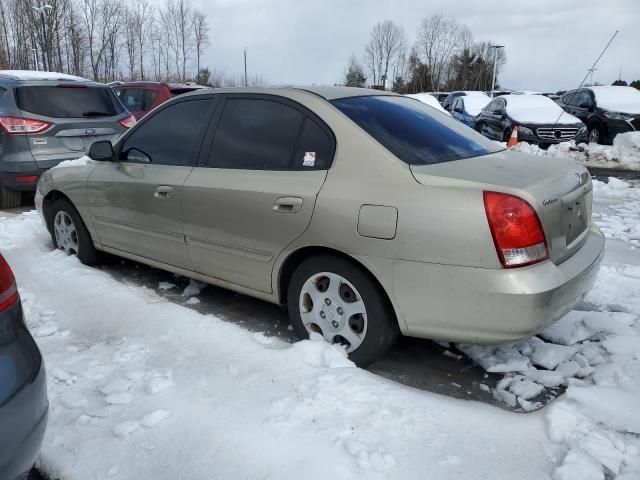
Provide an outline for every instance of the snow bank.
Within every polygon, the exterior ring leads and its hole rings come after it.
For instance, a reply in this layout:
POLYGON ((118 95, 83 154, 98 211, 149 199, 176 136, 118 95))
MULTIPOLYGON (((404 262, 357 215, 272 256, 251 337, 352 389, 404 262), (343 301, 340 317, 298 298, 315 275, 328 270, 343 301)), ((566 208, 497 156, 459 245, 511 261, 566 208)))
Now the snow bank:
POLYGON ((576 145, 574 141, 564 142, 551 146, 546 150, 542 150, 538 146, 524 142, 517 143, 515 150, 540 156, 545 155, 563 157, 570 157, 588 167, 595 167, 615 169, 640 170, 640 132, 626 132, 615 136, 612 146, 583 143, 576 145))

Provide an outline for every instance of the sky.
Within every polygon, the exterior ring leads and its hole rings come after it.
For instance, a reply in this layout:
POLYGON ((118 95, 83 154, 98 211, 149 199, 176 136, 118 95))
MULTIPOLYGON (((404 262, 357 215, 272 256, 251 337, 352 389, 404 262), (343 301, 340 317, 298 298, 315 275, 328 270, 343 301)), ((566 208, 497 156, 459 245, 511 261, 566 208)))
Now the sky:
POLYGON ((640 78, 640 0, 521 0, 512 2, 501 0, 408 0, 404 1, 376 0, 270 0, 191 0, 207 15, 211 29, 211 42, 204 56, 203 64, 230 75, 239 75, 243 70, 243 49, 247 48, 248 76, 262 76, 269 84, 335 84, 342 80, 351 52, 361 57, 371 29, 378 21, 391 20, 403 28, 411 45, 415 42, 417 31, 421 20, 434 14, 441 14, 467 25, 471 30, 476 41, 491 41, 506 46, 507 64, 498 81, 502 87, 514 89, 552 91, 577 87, 615 31, 619 33, 599 63, 593 77, 594 82, 609 84, 621 76, 628 81, 640 78))

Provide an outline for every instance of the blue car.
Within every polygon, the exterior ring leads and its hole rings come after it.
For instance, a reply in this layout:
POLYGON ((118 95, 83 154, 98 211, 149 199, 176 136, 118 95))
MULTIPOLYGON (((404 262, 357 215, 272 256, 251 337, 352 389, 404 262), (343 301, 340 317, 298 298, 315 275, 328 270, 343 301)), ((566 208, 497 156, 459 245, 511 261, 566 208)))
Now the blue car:
POLYGON ((46 427, 48 415, 48 402, 46 386, 46 378, 42 356, 24 322, 22 308, 12 270, 0 254, 0 480, 22 480, 27 478, 39 453, 46 427))
POLYGON ((487 104, 492 100, 490 97, 483 95, 468 95, 466 96, 460 96, 455 99, 452 105, 451 114, 454 118, 460 121, 470 127, 475 129, 476 123, 476 118, 487 104))

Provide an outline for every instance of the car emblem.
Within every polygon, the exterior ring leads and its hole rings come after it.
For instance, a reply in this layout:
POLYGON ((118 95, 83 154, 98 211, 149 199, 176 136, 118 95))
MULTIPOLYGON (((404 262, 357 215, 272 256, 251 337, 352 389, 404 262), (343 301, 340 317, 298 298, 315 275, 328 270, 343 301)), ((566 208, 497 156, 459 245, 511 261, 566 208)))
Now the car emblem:
POLYGON ((95 130, 90 128, 88 129, 86 129, 85 132, 86 135, 93 135, 95 134, 95 130))
POLYGON ((555 138, 560 139, 562 134, 561 131, 557 130, 554 133, 555 138))

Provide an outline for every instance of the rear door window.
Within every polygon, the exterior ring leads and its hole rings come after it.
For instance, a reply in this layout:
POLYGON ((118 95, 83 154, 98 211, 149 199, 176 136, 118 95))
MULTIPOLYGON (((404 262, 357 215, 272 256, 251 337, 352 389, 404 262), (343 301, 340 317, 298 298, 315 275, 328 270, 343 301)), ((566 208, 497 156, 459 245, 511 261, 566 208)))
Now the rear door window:
POLYGON ((17 105, 22 111, 53 118, 83 118, 108 117, 117 115, 125 111, 110 87, 91 87, 78 85, 42 86, 23 86, 15 89, 17 105))
POLYGON ((293 161, 292 168, 297 170, 314 169, 327 169, 331 166, 334 154, 334 141, 331 134, 326 129, 322 127, 315 121, 310 118, 305 118, 304 124, 293 161))
POLYGON ((259 98, 228 98, 226 102, 217 127, 208 161, 208 166, 218 168, 258 170, 285 170, 291 168, 293 154, 304 117, 300 111, 281 102, 259 98))
POLYGON ((145 163, 165 165, 187 166, 195 164, 195 157, 200 146, 203 128, 208 124, 209 112, 212 102, 211 98, 177 103, 169 106, 152 115, 132 131, 123 143, 121 158, 132 163, 145 163))
POLYGON ((135 89, 128 88, 123 90, 118 90, 118 95, 126 108, 130 111, 147 111, 151 110, 154 101, 158 93, 152 90, 139 88, 135 89))
POLYGON ((408 164, 417 165, 434 164, 488 154, 503 150, 501 146, 454 119, 442 115, 426 105, 406 97, 394 96, 362 96, 333 100, 331 103, 397 157, 408 164))

